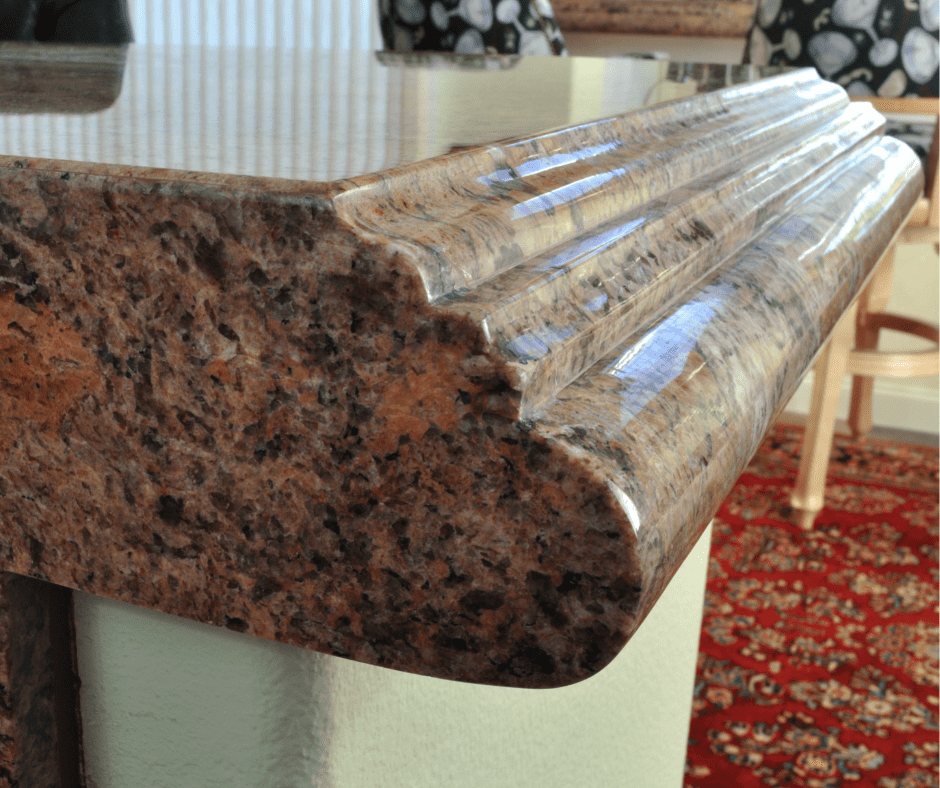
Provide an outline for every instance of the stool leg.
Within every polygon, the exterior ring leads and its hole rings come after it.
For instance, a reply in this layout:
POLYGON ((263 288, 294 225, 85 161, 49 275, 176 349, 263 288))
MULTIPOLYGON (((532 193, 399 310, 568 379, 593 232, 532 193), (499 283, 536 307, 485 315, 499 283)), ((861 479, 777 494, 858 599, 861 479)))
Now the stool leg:
MULTIPOLYGON (((856 321, 855 347, 860 350, 873 350, 877 348, 879 329, 872 326, 872 322, 869 318, 871 314, 886 311, 891 292, 893 275, 895 246, 892 246, 879 264, 874 276, 858 299, 858 311, 856 321)), ((873 427, 872 410, 873 380, 871 376, 853 375, 851 398, 848 421, 852 436, 857 439, 864 438, 873 427)))
POLYGON ((842 379, 846 371, 848 353, 852 346, 857 305, 853 305, 840 320, 827 343, 814 368, 814 381, 811 404, 801 455, 799 471, 790 503, 798 513, 799 526, 806 530, 811 529, 817 515, 823 507, 826 476, 835 424, 835 417, 842 379))

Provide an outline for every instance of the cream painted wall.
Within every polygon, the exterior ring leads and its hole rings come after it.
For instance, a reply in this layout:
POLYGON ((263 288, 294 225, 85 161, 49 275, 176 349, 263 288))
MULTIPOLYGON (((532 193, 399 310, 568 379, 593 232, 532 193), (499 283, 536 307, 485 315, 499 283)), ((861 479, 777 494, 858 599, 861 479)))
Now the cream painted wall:
POLYGON ((709 527, 633 639, 609 667, 587 681, 558 690, 522 690, 475 686, 420 677, 355 663, 249 637, 82 594, 75 599, 88 788, 366 788, 582 788, 681 788, 710 542, 709 527))

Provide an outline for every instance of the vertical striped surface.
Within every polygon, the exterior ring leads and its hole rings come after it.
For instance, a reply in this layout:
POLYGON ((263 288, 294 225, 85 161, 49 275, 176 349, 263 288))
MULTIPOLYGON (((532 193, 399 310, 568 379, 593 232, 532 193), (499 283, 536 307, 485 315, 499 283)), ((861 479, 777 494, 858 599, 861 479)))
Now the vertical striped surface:
POLYGON ((382 169, 399 157, 394 142, 387 142, 386 127, 398 117, 401 98, 401 71, 383 67, 372 53, 380 44, 371 3, 265 3, 243 0, 238 3, 132 0, 131 13, 136 43, 130 53, 116 105, 102 112, 82 114, 5 114, 0 117, 0 151, 53 159, 117 162, 145 166, 158 160, 165 168, 284 177, 313 172, 319 180, 382 169), (147 111, 156 105, 167 108, 165 112, 147 111))

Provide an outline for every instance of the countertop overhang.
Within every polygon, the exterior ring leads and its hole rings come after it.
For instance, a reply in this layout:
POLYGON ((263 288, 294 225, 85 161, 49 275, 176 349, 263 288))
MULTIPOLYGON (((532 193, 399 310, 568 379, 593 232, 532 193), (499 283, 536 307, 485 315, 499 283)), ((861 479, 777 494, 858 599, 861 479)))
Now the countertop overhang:
MULTIPOLYGON (((22 130, 80 128, 84 118, 0 115, 0 345, 0 569, 362 662, 448 679, 522 687, 559 687, 591 676, 612 660, 653 606, 898 230, 923 186, 919 163, 907 147, 883 136, 883 118, 808 70, 762 77, 756 70, 643 62, 332 54, 334 82, 300 87, 297 62, 326 63, 302 52, 246 77, 238 52, 152 52, 62 49, 59 54, 126 66, 115 107, 101 115, 83 161, 22 130), (197 166, 181 166, 158 138, 144 153, 120 142, 175 111, 143 100, 146 69, 157 70, 169 104, 173 70, 190 58, 200 77, 234 89, 253 78, 257 131, 211 119, 189 130, 197 166), (296 124, 365 89, 377 120, 347 125, 343 162, 326 161, 331 177, 259 156, 254 172, 225 164, 228 144, 263 150, 268 114, 294 113, 269 142, 299 161, 296 124), (533 107, 563 89, 568 116, 533 130, 524 110, 449 126, 452 112, 486 92, 492 106, 513 106, 501 89, 525 94, 533 107), (624 112, 642 72, 647 106, 624 112), (371 170, 369 137, 383 140, 381 166, 371 170)), ((0 46, 0 68, 36 57, 36 49, 0 46)), ((342 132, 326 125, 306 145, 333 145, 342 132)))

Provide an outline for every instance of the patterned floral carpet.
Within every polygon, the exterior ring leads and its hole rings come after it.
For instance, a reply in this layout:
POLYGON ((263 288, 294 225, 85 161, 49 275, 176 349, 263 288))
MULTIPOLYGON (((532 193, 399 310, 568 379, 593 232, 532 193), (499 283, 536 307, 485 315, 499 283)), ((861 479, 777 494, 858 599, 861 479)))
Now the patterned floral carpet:
POLYGON ((686 788, 730 788, 734 786, 771 786, 921 788, 938 785, 938 457, 937 450, 874 440, 858 443, 837 437, 833 452, 825 507, 812 532, 803 532, 790 522, 789 498, 802 436, 801 428, 779 426, 774 429, 716 516, 685 777, 686 788))

